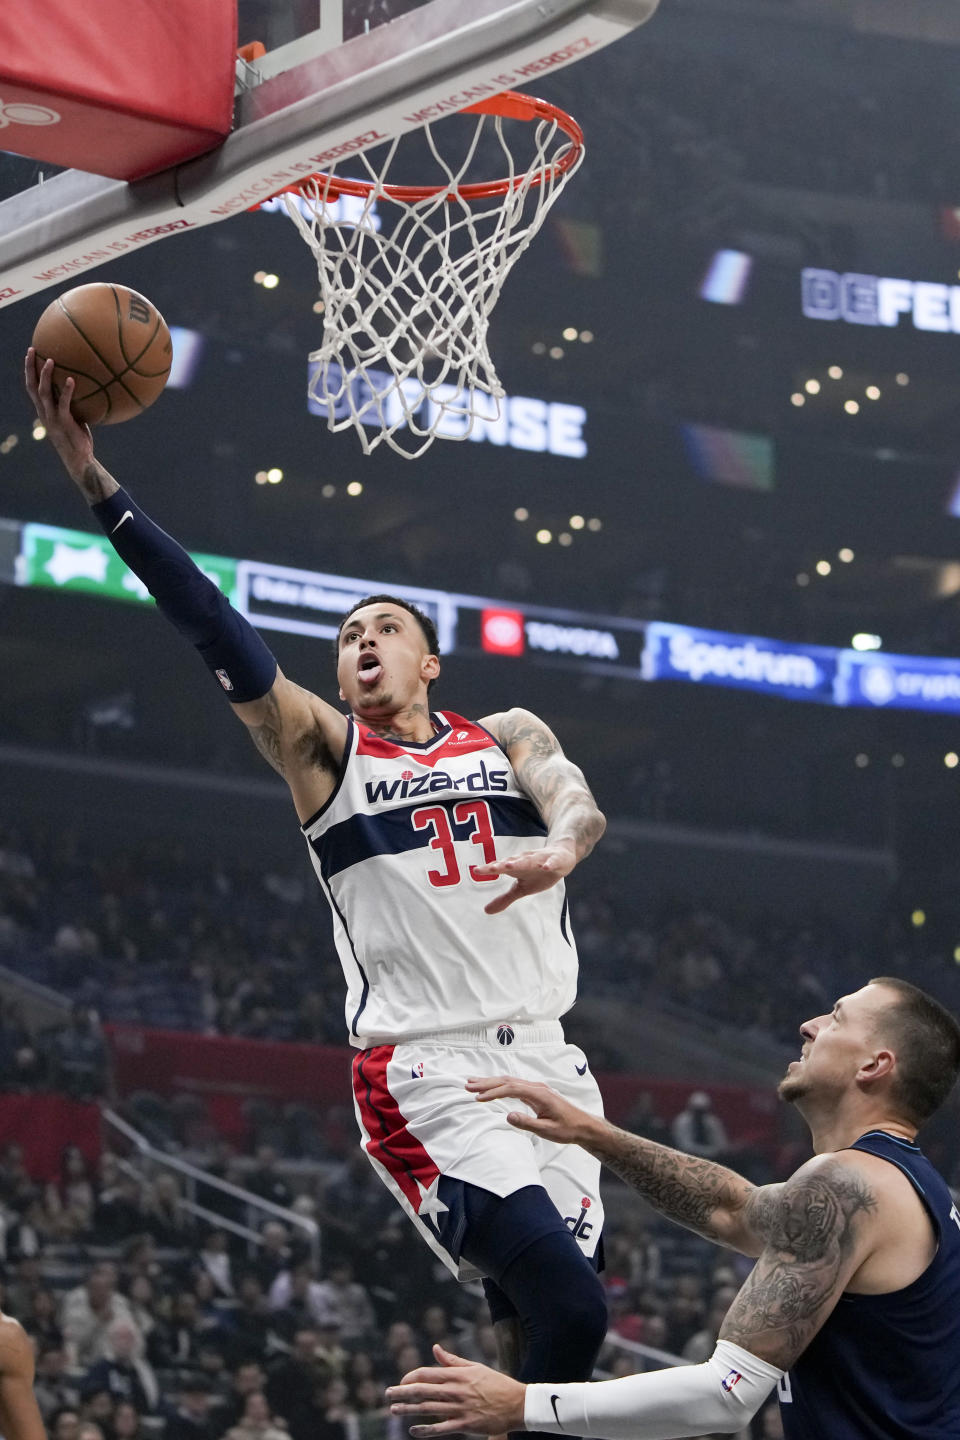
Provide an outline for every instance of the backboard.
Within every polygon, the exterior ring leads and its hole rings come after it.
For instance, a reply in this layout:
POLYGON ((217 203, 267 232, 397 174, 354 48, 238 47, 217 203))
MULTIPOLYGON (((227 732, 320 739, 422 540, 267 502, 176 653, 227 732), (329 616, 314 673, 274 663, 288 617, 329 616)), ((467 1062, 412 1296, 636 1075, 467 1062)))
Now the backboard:
POLYGON ((218 149, 131 184, 70 170, 22 190, 0 205, 0 305, 8 305, 51 286, 67 282, 159 239, 229 218, 327 165, 508 89, 530 90, 544 76, 591 55, 650 19, 660 0, 238 0, 239 42, 263 41, 268 54, 251 62, 238 61, 234 129, 218 149))

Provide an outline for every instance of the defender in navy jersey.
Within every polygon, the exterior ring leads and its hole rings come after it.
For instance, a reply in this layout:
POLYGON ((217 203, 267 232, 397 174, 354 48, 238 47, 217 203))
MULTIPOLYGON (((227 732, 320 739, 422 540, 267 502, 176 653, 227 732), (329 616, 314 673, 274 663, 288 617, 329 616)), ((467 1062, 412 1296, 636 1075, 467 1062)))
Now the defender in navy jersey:
POLYGON ((786 1440, 956 1440, 960 1435, 960 1216, 947 1186, 916 1144, 917 1129, 944 1102, 960 1071, 960 1025, 939 1003, 902 979, 881 976, 801 1027, 803 1050, 780 1084, 779 1095, 798 1109, 810 1127, 815 1156, 783 1184, 756 1187, 722 1166, 634 1137, 572 1107, 543 1086, 487 1077, 469 1084, 481 1101, 522 1100, 529 1109, 511 1116, 513 1125, 542 1137, 581 1145, 611 1167, 664 1215, 705 1237, 758 1259, 725 1318, 714 1355, 707 1363, 593 1384, 524 1384, 435 1349, 442 1368, 415 1370, 389 1392, 395 1414, 445 1417, 411 1429, 416 1437, 462 1430, 495 1433, 524 1424, 533 1430, 624 1440, 665 1440, 742 1430, 776 1386, 786 1440))
POLYGON ((51 360, 39 368, 32 348, 26 356, 25 383, 51 443, 119 555, 147 586, 162 613, 196 648, 263 756, 289 785, 320 884, 332 908, 335 937, 347 981, 346 1028, 355 1048, 354 1092, 364 1151, 422 1236, 454 1273, 482 1275, 505 1358, 523 1377, 588 1378, 606 1330, 606 1305, 596 1269, 602 1225, 598 1160, 584 1151, 522 1135, 506 1123, 506 1107, 477 1107, 464 1088, 468 1075, 500 1071, 507 1054, 517 1076, 548 1081, 577 1105, 601 1114, 600 1093, 581 1051, 565 1044, 559 1020, 575 999, 577 959, 563 888, 564 878, 600 839, 605 823, 580 770, 566 758, 550 729, 531 712, 513 708, 476 722, 429 710, 428 693, 441 670, 436 632, 428 617, 396 596, 370 596, 346 616, 338 637, 336 675, 346 713, 284 677, 266 644, 180 546, 147 517, 94 457, 91 433, 71 416, 72 380, 54 397, 51 360))

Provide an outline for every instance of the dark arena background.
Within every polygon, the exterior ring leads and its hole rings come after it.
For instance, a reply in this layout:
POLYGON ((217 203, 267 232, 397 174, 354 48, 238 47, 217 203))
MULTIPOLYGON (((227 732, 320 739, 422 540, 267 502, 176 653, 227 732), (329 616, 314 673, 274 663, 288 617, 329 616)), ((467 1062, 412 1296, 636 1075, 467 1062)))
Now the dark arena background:
MULTIPOLYGON (((103 540, 35 424, 19 376, 35 318, 58 291, 91 278, 121 281, 151 297, 174 331, 176 365, 166 393, 136 423, 96 432, 98 457, 262 625, 286 675, 336 701, 331 625, 367 590, 434 591, 446 651, 435 703, 474 717, 522 704, 545 718, 588 778, 610 825, 568 886, 581 964, 580 996, 564 1028, 590 1054, 611 1118, 633 1130, 725 1161, 758 1182, 785 1177, 808 1152, 799 1120, 773 1098, 803 1021, 876 974, 901 975, 960 1008, 960 25, 953 0, 664 0, 652 23, 585 63, 543 78, 537 89, 583 124, 587 158, 508 281, 489 334, 506 395, 503 425, 458 444, 442 437, 415 463, 331 432, 307 403, 308 354, 320 341, 315 266, 285 210, 274 204, 148 247, 4 309, 0 352, 0 1218, 3 1304, 36 1338, 39 1403, 54 1440, 278 1440, 401 1440, 382 1391, 442 1340, 459 1353, 492 1361, 494 1342, 478 1286, 458 1286, 417 1239, 356 1148, 339 960, 285 786, 264 767, 203 670, 103 540)), ((748 1264, 663 1222, 608 1175, 605 1284, 612 1318, 601 1373, 619 1375, 706 1356, 748 1264)), ((279 44, 313 24, 309 5, 239 0, 240 40, 279 44)), ((958 1106, 951 1101, 924 1135, 928 1154, 959 1185, 958 1106)), ((22 192, 52 167, 0 154, 0 199, 22 192)), ((749 1434, 782 1435, 773 1405, 749 1434)))

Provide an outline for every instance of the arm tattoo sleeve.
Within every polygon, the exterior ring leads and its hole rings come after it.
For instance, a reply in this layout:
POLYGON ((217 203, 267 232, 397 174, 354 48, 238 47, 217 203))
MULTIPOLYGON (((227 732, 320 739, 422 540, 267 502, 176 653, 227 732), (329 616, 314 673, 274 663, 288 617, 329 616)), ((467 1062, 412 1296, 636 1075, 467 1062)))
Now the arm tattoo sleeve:
POLYGON ((849 1278, 857 1241, 864 1218, 876 1209, 877 1199, 866 1179, 846 1165, 834 1161, 787 1182, 766 1217, 766 1247, 726 1317, 721 1335, 782 1369, 789 1369, 832 1312, 849 1278))
POLYGON ((265 698, 267 709, 266 719, 258 726, 249 726, 249 734, 257 750, 279 775, 285 778, 285 767, 281 752, 281 726, 278 703, 272 691, 265 698))
POLYGON ((297 765, 335 772, 336 763, 318 727, 307 729, 291 743, 282 741, 282 722, 279 705, 275 694, 272 690, 264 698, 267 709, 266 717, 260 725, 247 727, 256 749, 278 774, 285 778, 287 774, 287 757, 295 759, 297 765))
POLYGON ((551 839, 569 839, 575 844, 578 860, 588 855, 602 834, 606 823, 580 769, 565 757, 558 742, 545 724, 526 712, 507 712, 499 723, 499 742, 510 757, 519 784, 534 802, 548 826, 551 839), (522 752, 515 758, 512 752, 522 752))
POLYGON ((729 1217, 741 1211, 756 1190, 752 1184, 727 1168, 632 1135, 611 1125, 605 1128, 602 1138, 589 1143, 591 1152, 624 1180, 665 1217, 713 1241, 723 1243, 730 1228, 729 1217))

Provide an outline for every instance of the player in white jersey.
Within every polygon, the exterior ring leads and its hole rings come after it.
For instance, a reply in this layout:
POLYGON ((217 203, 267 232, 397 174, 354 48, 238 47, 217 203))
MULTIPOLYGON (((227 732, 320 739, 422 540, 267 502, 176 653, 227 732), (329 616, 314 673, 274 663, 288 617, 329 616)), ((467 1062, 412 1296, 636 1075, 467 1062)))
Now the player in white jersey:
POLYGON ((348 987, 347 1020, 355 1057, 354 1090, 365 1152, 427 1241, 455 1273, 481 1273, 501 1339, 513 1334, 513 1368, 521 1380, 588 1379, 606 1327, 605 1303, 595 1267, 602 1225, 598 1162, 581 1149, 550 1144, 506 1124, 507 1105, 477 1106, 463 1086, 468 1076, 509 1070, 519 1078, 545 1080, 581 1107, 599 1114, 601 1097, 580 1050, 565 1045, 559 1019, 575 998, 576 960, 562 880, 592 849, 605 824, 582 775, 541 719, 515 708, 475 723, 429 710, 428 691, 441 670, 436 633, 428 617, 394 596, 371 596, 346 617, 337 640, 337 680, 348 715, 287 679, 260 636, 173 540, 153 523, 94 457, 91 433, 70 414, 73 381, 54 397, 51 361, 38 368, 33 350, 26 357, 26 385, 48 437, 121 558, 142 579, 167 619, 195 645, 267 761, 286 779, 328 901, 348 987))

